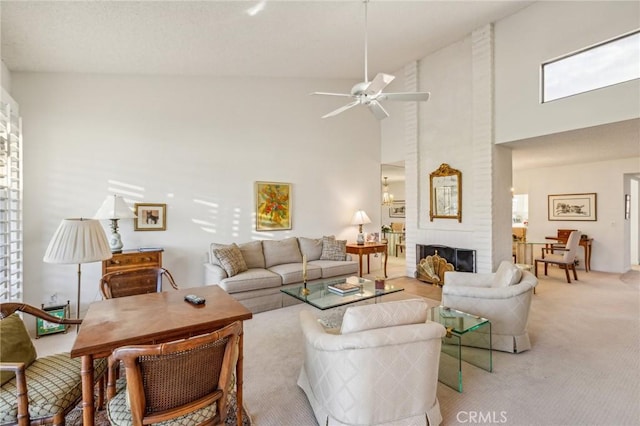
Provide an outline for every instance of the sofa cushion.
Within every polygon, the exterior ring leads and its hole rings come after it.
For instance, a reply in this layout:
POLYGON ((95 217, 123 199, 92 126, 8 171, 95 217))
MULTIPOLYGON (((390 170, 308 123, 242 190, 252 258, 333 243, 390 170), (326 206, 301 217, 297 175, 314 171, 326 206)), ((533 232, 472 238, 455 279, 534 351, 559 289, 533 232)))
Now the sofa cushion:
MULTIPOLYGON (((31 340, 28 332, 21 318, 15 313, 0 321, 0 362, 17 362, 24 363, 26 368, 36 360, 37 356, 36 350, 31 340)), ((10 380, 16 375, 12 372, 4 371, 0 373, 0 384, 4 384, 10 380)))
MULTIPOLYGON (((283 285, 303 282, 302 269, 302 263, 292 263, 290 264, 285 264, 275 265, 269 268, 269 270, 281 276, 283 285)), ((319 266, 307 263, 307 281, 318 279, 320 279, 322 275, 322 271, 319 266)))
POLYGON ((494 276, 494 280, 491 287, 505 287, 519 283, 522 276, 522 271, 516 266, 510 262, 506 261, 502 261, 499 266, 494 276))
POLYGON ((302 255, 306 256, 307 261, 311 261, 320 259, 322 253, 323 243, 323 238, 317 238, 315 239, 303 237, 299 237, 298 241, 302 255))
POLYGON ((321 278, 330 278, 338 276, 344 276, 358 273, 358 262, 349 260, 349 261, 316 260, 308 263, 308 269, 312 266, 318 266, 322 269, 321 278))
POLYGON ((229 294, 238 293, 269 288, 279 288, 282 284, 282 278, 277 274, 266 269, 250 269, 232 277, 223 279, 218 285, 229 294))
POLYGON ((229 277, 233 277, 239 273, 248 270, 247 265, 239 248, 235 243, 227 247, 214 249, 213 252, 214 255, 229 277))
POLYGON ((334 238, 327 237, 323 237, 323 246, 321 255, 320 260, 329 260, 342 261, 346 260, 346 240, 337 240, 334 238))
POLYGON ((263 253, 262 245, 262 241, 254 241, 246 243, 240 244, 238 246, 242 254, 248 268, 265 268, 265 261, 263 253))
POLYGON ((423 323, 427 320, 428 303, 422 299, 405 300, 388 302, 350 307, 346 309, 341 326, 341 334, 346 334, 373 329, 412 324, 423 323))
POLYGON ((291 263, 302 263, 302 255, 299 248, 297 238, 292 237, 279 240, 265 240, 262 242, 265 261, 265 267, 269 268, 275 265, 291 263))

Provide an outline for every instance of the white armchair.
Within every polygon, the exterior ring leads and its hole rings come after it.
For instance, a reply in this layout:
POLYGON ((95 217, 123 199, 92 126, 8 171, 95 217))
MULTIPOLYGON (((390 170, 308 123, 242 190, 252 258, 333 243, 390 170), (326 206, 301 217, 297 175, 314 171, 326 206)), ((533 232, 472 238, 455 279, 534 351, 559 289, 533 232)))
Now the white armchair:
MULTIPOLYGON (((495 273, 445 272, 445 284, 442 290, 442 305, 486 318, 491 321, 492 349, 514 353, 522 352, 531 349, 529 336, 526 329, 533 291, 538 282, 537 278, 529 272, 521 270, 510 262, 503 261, 495 273)), ((468 336, 466 341, 462 340, 463 344, 474 346, 484 347, 488 339, 481 339, 470 340, 468 336)), ((481 335, 480 330, 476 337, 481 335)))
POLYGON ((436 394, 441 343, 445 330, 442 325, 427 320, 428 305, 423 299, 405 300, 346 308, 340 334, 328 333, 310 311, 301 311, 300 316, 305 343, 305 360, 297 383, 305 391, 319 425, 404 425, 439 425, 442 419, 436 394))

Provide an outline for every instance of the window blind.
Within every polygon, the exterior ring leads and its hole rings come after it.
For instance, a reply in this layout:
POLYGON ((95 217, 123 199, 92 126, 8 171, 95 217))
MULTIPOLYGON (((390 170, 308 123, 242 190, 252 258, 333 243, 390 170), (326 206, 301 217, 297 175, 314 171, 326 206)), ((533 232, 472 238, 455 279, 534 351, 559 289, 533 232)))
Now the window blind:
POLYGON ((0 104, 0 244, 0 302, 7 301, 23 301, 23 249, 22 178, 22 138, 21 119, 10 104, 3 101, 0 104))

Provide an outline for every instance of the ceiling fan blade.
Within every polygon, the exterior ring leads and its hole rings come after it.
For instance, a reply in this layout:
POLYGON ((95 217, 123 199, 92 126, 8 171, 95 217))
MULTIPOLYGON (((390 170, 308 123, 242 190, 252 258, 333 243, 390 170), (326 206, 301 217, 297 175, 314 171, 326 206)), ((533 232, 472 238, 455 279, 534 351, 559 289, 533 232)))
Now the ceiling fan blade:
POLYGON ((430 92, 405 92, 401 93, 383 93, 378 96, 376 100, 404 101, 427 101, 430 96, 430 92))
POLYGON ((352 95, 351 94, 341 93, 320 92, 312 92, 314 93, 310 93, 310 95, 324 95, 333 96, 348 97, 352 97, 352 95))
POLYGON ((378 120, 381 120, 388 117, 389 115, 379 102, 378 102, 374 100, 368 104, 369 109, 378 120))
POLYGON ((380 92, 382 90, 396 78, 392 75, 382 73, 378 73, 374 79, 371 82, 367 88, 364 92, 367 95, 373 95, 380 92))
POLYGON ((358 100, 356 100, 329 113, 323 116, 322 117, 322 118, 326 118, 335 116, 345 111, 358 105, 361 102, 358 100))

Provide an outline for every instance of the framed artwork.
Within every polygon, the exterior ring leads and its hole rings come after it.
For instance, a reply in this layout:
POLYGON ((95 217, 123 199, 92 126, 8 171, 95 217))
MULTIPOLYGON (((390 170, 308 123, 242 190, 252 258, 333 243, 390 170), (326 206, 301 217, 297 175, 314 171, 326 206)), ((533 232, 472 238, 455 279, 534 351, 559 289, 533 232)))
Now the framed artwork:
POLYGON ((166 204, 144 203, 136 203, 134 207, 136 216, 137 216, 134 220, 134 231, 162 231, 166 230, 166 204))
POLYGON ((564 194, 548 195, 548 220, 553 221, 597 221, 597 198, 596 193, 582 193, 580 194, 564 194))
POLYGON ((377 232, 373 232, 375 233, 368 233, 366 237, 366 242, 379 242, 380 240, 380 234, 377 232))
POLYGON ((278 182, 255 182, 256 222, 256 231, 292 230, 291 209, 291 184, 278 182))
POLYGON ((389 209, 389 217, 405 218, 405 202, 403 201, 397 201, 393 203, 393 204, 389 209))
MULTIPOLYGON (((69 325, 53 323, 36 317, 36 338, 45 335, 59 333, 61 332, 66 333, 69 325)), ((59 305, 46 307, 42 304, 42 310, 55 317, 60 318, 69 318, 69 302, 65 305, 59 305)))
POLYGON ((430 173, 430 222, 435 218, 446 219, 457 219, 460 224, 461 221, 462 192, 461 179, 461 173, 459 170, 452 168, 446 163, 442 163, 437 170, 430 173))

